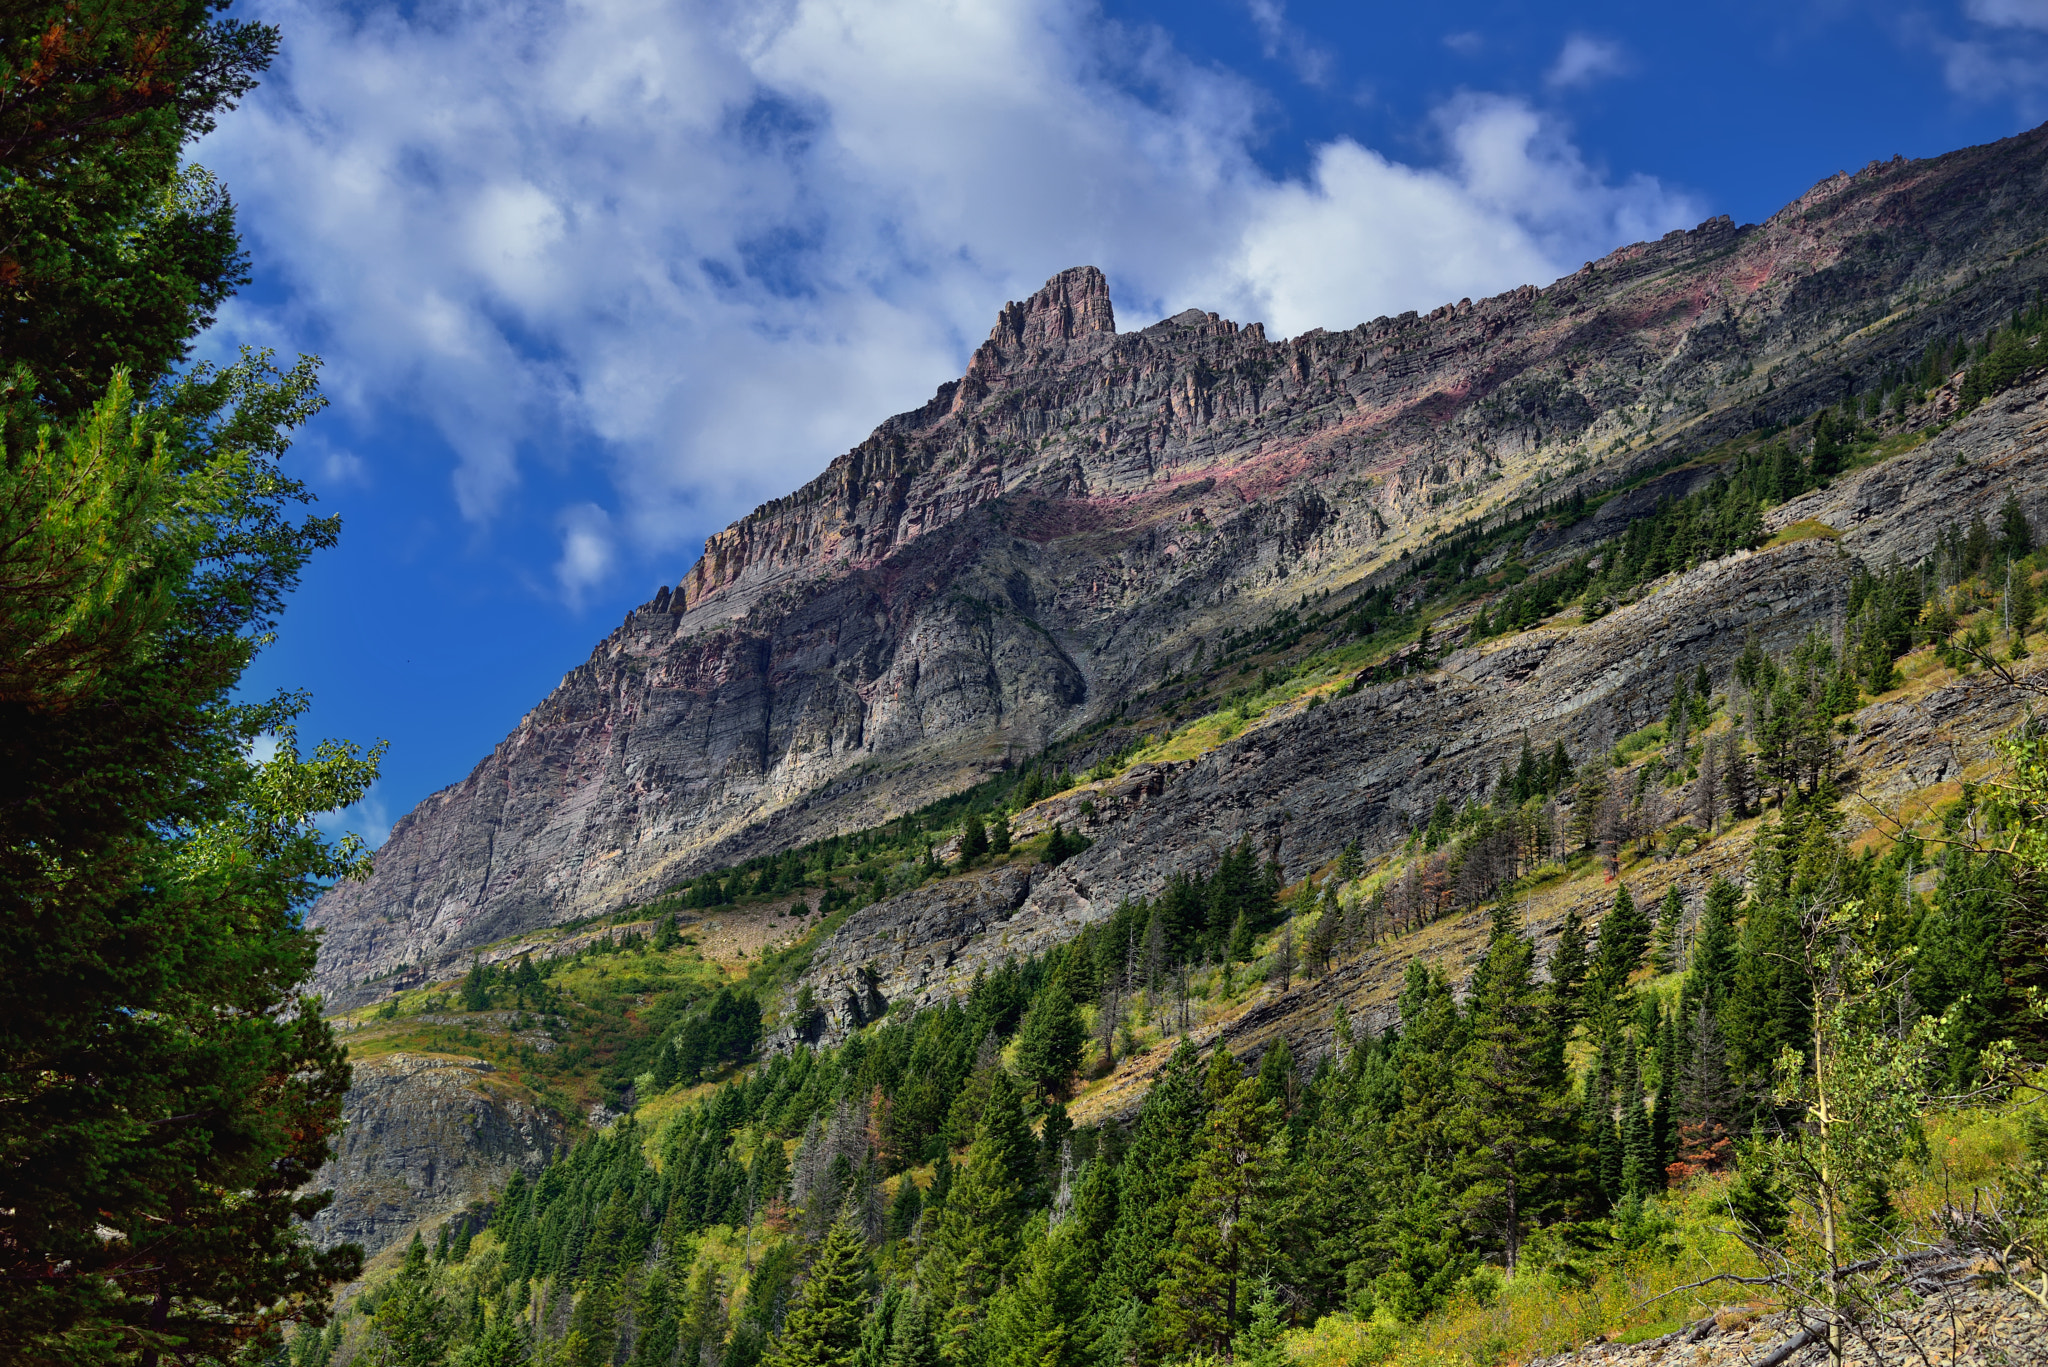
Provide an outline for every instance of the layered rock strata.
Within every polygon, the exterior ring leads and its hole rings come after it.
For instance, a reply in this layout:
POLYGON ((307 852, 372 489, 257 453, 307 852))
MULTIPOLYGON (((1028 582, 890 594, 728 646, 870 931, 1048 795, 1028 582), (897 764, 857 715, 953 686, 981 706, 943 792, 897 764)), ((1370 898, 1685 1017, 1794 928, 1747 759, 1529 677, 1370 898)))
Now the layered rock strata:
MULTIPOLYGON (((1829 179, 1760 226, 1719 220, 1618 251, 1550 285, 1281 341, 1196 309, 1133 332, 1116 333, 1106 280, 1091 267, 1064 272, 1028 300, 1007 306, 965 371, 919 410, 892 418, 810 484, 718 533, 678 586, 637 609, 461 783, 432 796, 395 826, 369 883, 336 888, 311 917, 326 933, 320 985, 338 1005, 367 998, 365 980, 402 966, 444 972, 479 944, 648 897, 698 869, 882 820, 1026 756, 1186 664, 1208 640, 1312 591, 1348 586, 1450 523, 1656 462, 1871 387, 1938 338, 1980 334, 2048 280, 2048 254, 2028 251, 2048 232, 2048 131, 1829 179)), ((1415 693, 1399 726, 1445 729, 1462 694, 1415 693)))
MULTIPOLYGON (((1858 556, 1881 564, 1929 555, 1944 526, 1994 518, 2013 494, 2037 525, 2048 526, 2048 379, 2004 395, 1918 450, 1854 473, 1773 511, 1773 524, 1840 518, 1841 540, 1816 537, 1704 564, 1589 625, 1543 628, 1449 657, 1440 670, 1363 689, 1320 708, 1289 710, 1185 766, 1137 772, 1034 809, 1021 831, 1064 820, 1094 839, 1092 847, 1056 868, 1009 868, 933 883, 853 913, 816 952, 804 982, 825 1012, 803 1035, 833 1042, 899 999, 925 1006, 963 993, 977 969, 1043 951, 1112 912, 1121 899, 1154 896, 1174 873, 1208 874, 1228 848, 1248 838, 1278 861, 1290 881, 1318 869, 1354 840, 1375 856, 1405 839, 1439 800, 1483 800, 1527 738, 1540 753, 1561 740, 1575 757, 1593 756, 1666 712, 1675 677, 1705 667, 1721 688, 1750 635, 1782 657, 1813 629, 1838 629, 1858 556)), ((2022 699, 1982 675, 1921 698, 1873 704, 1850 754, 1858 794, 1875 803, 1948 779, 1988 754, 1990 738, 2016 717, 2022 699)))

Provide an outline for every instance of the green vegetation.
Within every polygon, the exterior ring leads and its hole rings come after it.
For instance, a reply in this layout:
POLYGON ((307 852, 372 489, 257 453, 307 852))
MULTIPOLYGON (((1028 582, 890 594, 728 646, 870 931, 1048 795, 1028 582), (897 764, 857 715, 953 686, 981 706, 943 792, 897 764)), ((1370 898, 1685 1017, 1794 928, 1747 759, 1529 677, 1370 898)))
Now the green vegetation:
MULTIPOLYGON (((1230 1353, 1256 1360, 1492 1359, 1505 1349, 1549 1352, 1602 1332, 1634 1342, 1670 1330, 1714 1303, 1701 1267, 1749 1277, 1848 1326, 1890 1313, 1871 1260, 1902 1238, 1942 1238, 1958 1172, 2000 1201, 2033 1169, 1937 1167, 1928 1131, 2011 1124, 2003 1110, 1947 1121, 1939 1097, 2010 1078, 2011 1061, 2048 1048, 2025 1007, 2048 865, 2048 738, 2030 729, 2012 738, 2013 784, 1945 816, 1942 844, 1911 833, 1862 856, 1844 849, 1831 781, 1837 718, 1858 702, 1856 666, 1818 632, 1782 661, 1749 649, 1717 697, 1706 678, 1679 676, 1666 717, 1586 765, 1526 746, 1487 804, 1437 808, 1401 860, 1366 871, 1353 850, 1289 896, 1248 844, 1035 959, 979 975, 963 1001, 909 1014, 872 1002, 869 1025, 833 1049, 794 1048, 743 1071, 650 1130, 628 1122, 584 1141, 536 1183, 514 1182, 489 1217, 457 1221, 428 1276, 461 1344, 507 1335, 538 1360, 666 1361, 686 1341, 735 1361, 1096 1362, 1167 1362, 1230 1353), (1320 974, 1368 945, 1490 901, 1492 931, 1469 990, 1454 994, 1445 968, 1410 957, 1395 1027, 1371 1036, 1336 1018, 1337 1050, 1305 1074, 1280 1041, 1253 1068, 1188 1040, 1193 983, 1229 995, 1232 981, 1320 974), (1624 880, 1595 928, 1569 920, 1544 963, 1520 921, 1516 889, 1549 862, 1598 852, 1626 873, 1625 845, 1649 845, 1678 814, 1717 831, 1721 812, 1697 808, 1702 786, 1723 794, 1731 819, 1761 809, 1746 891, 1725 880, 1639 908, 1624 880), (1074 1089, 1134 1049, 1180 1037, 1133 1122, 1075 1130, 1064 1108, 1074 1089), (1692 776, 1693 809, 1655 808, 1658 771, 1692 776), (1893 1028, 1906 1002, 1919 1026, 1893 1028)), ((395 1342, 369 1314, 294 1345, 299 1367, 334 1365, 395 1342)), ((1870 576, 1855 611, 1881 621, 1887 580, 1870 576)))
POLYGON ((292 432, 322 407, 310 359, 281 370, 265 354, 181 369, 188 343, 242 278, 243 263, 225 193, 179 157, 253 83, 276 49, 273 29, 219 18, 212 3, 30 5, 12 14, 0 55, 9 96, 0 115, 0 281, 9 299, 0 335, 0 937, 6 1006, 0 1033, 0 1359, 24 1362, 218 1361, 274 1348, 284 1327, 322 1322, 332 1286, 358 1274, 360 1249, 314 1250, 300 1223, 328 1200, 301 1190, 328 1156, 350 1070, 306 986, 317 947, 300 914, 321 888, 365 869, 359 842, 327 843, 310 819, 360 798, 376 774, 376 754, 329 741, 302 757, 295 728, 304 697, 241 701, 238 686, 312 553, 334 544, 336 520, 298 515, 311 496, 282 467, 292 432))

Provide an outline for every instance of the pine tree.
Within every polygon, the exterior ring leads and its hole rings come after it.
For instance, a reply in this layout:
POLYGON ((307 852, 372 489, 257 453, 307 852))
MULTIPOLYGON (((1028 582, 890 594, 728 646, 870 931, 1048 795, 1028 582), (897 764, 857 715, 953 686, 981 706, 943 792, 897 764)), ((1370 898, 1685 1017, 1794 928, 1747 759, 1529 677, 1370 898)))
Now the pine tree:
POLYGON ((1685 910, 1683 898, 1675 882, 1661 903, 1652 946, 1651 964, 1654 970, 1659 976, 1678 971, 1680 957, 1679 942, 1685 910))
POLYGON ((1284 1346, 1284 1324, 1280 1312, 1279 1301, 1270 1277, 1262 1277, 1258 1282, 1248 1325, 1236 1337, 1232 1346, 1234 1367, 1288 1367, 1291 1359, 1284 1346))
POLYGON ((1651 1116, 1651 1136, 1655 1167, 1654 1183, 1660 1188, 1666 1185, 1666 1170, 1675 1157, 1676 1109, 1677 1103, 1676 1088, 1679 1058, 1679 1039, 1673 1015, 1660 1009, 1658 1031, 1656 1039, 1657 1093, 1651 1116))
POLYGON ((987 830, 979 813, 969 812, 964 819, 959 852, 963 861, 969 862, 989 852, 990 845, 987 830))
POLYGON ((1031 1087, 1036 1098, 1063 1095, 1079 1065, 1085 1040, 1085 1027, 1068 986, 1065 970, 1051 976, 1034 998, 1017 1032, 1016 1056, 1018 1071, 1031 1087))
POLYGON ((1657 1159, 1649 1117, 1644 1104, 1639 1047, 1632 1041, 1628 1044, 1620 1078, 1617 1083, 1617 1100, 1620 1108, 1619 1129, 1622 1162, 1621 1187, 1624 1196, 1642 1197, 1661 1187, 1663 1174, 1657 1159))
POLYGON ((1143 1334, 1143 1325, 1129 1323, 1131 1308, 1149 1306, 1173 1246, 1173 1235, 1188 1185, 1188 1174, 1204 1131, 1207 1109, 1203 1068, 1197 1051, 1184 1038, 1175 1048, 1159 1078, 1144 1100, 1130 1144, 1118 1169, 1117 1216, 1107 1236, 1103 1272, 1091 1294, 1092 1314, 1105 1337, 1119 1335, 1134 1347, 1143 1334))
POLYGON ((1716 1012, 1725 1001, 1733 982, 1737 959, 1736 913, 1741 899, 1741 890, 1724 878, 1716 877, 1709 887, 1699 930, 1694 943, 1689 970, 1681 995, 1681 1010, 1689 1016, 1695 1004, 1705 1001, 1716 1012))
POLYGON ((1271 1245, 1266 1227, 1276 1166, 1268 1148, 1274 1121, 1272 1106, 1262 1101, 1256 1077, 1238 1081, 1211 1111, 1202 1148, 1193 1165, 1188 1190, 1174 1234, 1174 1249, 1159 1295, 1162 1335, 1178 1348, 1226 1354, 1248 1306, 1248 1279, 1264 1264, 1271 1245))
POLYGON ((1532 976, 1534 945, 1511 921, 1497 925, 1472 995, 1469 1036, 1455 1067, 1456 1100, 1445 1133, 1455 1147, 1451 1178, 1454 1208, 1488 1248, 1498 1249, 1510 1277, 1515 1272, 1525 1234, 1560 1195, 1563 1173, 1574 1161, 1569 1138, 1570 1101, 1558 1051, 1550 1046, 1553 1026, 1532 976))
POLYGON ((1671 1181, 1683 1182, 1699 1174, 1723 1170, 1733 1158, 1732 1128, 1739 1094, 1728 1080, 1725 1048, 1715 1016, 1704 999, 1693 1006, 1685 1037, 1684 1062, 1677 1082, 1674 1112, 1673 1155, 1666 1169, 1671 1181))
POLYGON ((861 1329, 869 1300, 866 1244, 858 1230, 844 1219, 830 1228, 766 1357, 766 1367, 852 1367, 861 1345, 861 1329))
POLYGON ((941 1358, 950 1365, 973 1360, 976 1341, 996 1293, 1014 1260, 1025 1206, 1025 1182, 1017 1171, 1035 1172, 1036 1152, 1016 1110, 1013 1090, 987 1106, 973 1144, 946 1197, 920 1276, 936 1306, 943 1309, 943 1327, 939 1336, 941 1358))
POLYGON ((1557 944, 1545 965, 1550 984, 1551 1010, 1558 1044, 1568 1039, 1584 1016, 1583 987, 1591 967, 1585 928, 1575 909, 1568 909, 1559 932, 1557 944))
POLYGON ((883 1367, 941 1367, 931 1307, 920 1291, 912 1291, 897 1309, 883 1367))
POLYGON ((440 1367, 451 1345, 455 1328, 447 1306, 435 1291, 426 1246, 416 1231, 399 1271, 370 1320, 382 1360, 391 1367, 440 1367))
POLYGON ((1603 998, 1616 1002, 1626 991, 1628 978, 1642 965, 1651 937, 1651 925, 1637 908, 1625 885, 1620 885, 1617 890, 1611 909, 1598 928, 1598 945, 1591 984, 1603 998))
POLYGON ((464 1011, 477 1012, 489 1009, 491 1003, 488 971, 475 956, 461 986, 460 997, 464 1011))
POLYGON ((1087 1311, 1089 1289, 1094 1271, 1083 1245, 1066 1226, 1048 1231, 1042 1216, 1034 1218, 1012 1282, 1003 1290, 992 1310, 979 1360, 991 1367, 1082 1367, 1093 1362, 1091 1327, 1087 1311))
POLYGON ((1012 835, 1007 812, 998 811, 987 832, 990 850, 997 855, 1005 855, 1011 850, 1012 835))

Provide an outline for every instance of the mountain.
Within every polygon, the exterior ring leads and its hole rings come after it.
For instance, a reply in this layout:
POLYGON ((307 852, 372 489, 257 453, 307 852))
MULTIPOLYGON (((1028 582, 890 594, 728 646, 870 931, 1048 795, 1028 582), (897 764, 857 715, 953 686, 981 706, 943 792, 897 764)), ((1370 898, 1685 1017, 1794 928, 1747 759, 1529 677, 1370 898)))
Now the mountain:
MULTIPOLYGON (((1552 565, 1713 479, 1717 467, 1686 460, 1854 397, 1894 391, 1957 340, 1978 340, 2036 295, 2048 273, 2048 128, 1991 145, 1829 177, 1762 225, 1718 220, 1619 250, 1549 285, 1283 340, 1195 309, 1119 334, 1103 274, 1077 267, 1002 312, 962 377, 832 462, 818 479, 719 532, 690 571, 624 620, 462 783, 434 794, 394 827, 369 882, 336 887, 311 913, 324 934, 319 986, 341 1006, 445 974, 479 945, 652 898, 696 873, 883 821, 967 786, 1130 709, 1172 709, 1232 638, 1313 601, 1327 614, 1392 583, 1455 530, 1530 520, 1519 554, 1552 565), (1544 509, 1622 486, 1590 519, 1540 518, 1544 509)), ((1292 877, 1355 839, 1387 843, 1438 798, 1466 796, 1525 729, 1599 745, 1653 715, 1676 663, 1725 662, 1749 624, 1786 637, 1820 621, 1846 588, 1843 564, 1812 548, 1703 581, 1691 606, 1677 598, 1502 662, 1497 651, 1244 737, 1173 780, 1175 796, 1056 876, 1064 888, 990 892, 1004 915, 1037 895, 1058 923, 1103 914, 1106 897, 1156 888, 1177 854, 1254 832, 1292 877), (1541 704, 1483 698, 1487 679, 1533 678, 1541 704), (1379 786, 1342 767, 1346 753, 1388 768, 1379 786)), ((1894 425, 1933 424, 1956 396, 1945 389, 1894 425)))

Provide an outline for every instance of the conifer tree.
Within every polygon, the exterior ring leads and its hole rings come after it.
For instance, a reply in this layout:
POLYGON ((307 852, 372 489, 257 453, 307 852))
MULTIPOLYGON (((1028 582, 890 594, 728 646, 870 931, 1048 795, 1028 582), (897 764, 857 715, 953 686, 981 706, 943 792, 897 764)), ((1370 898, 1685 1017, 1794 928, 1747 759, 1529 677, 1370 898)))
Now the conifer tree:
POLYGON ((1642 965, 1651 937, 1651 925, 1637 908, 1625 885, 1618 888, 1610 910, 1598 928, 1598 945, 1591 985, 1603 1000, 1618 1001, 1627 990, 1627 979, 1642 965))
MULTIPOLYGON (((1249 1279, 1264 1264, 1272 1245, 1267 1226, 1275 1164, 1268 1147, 1274 1120, 1272 1105, 1261 1101, 1257 1078, 1245 1078, 1214 1102, 1201 1149, 1195 1160, 1174 1236, 1174 1248, 1160 1292, 1161 1332, 1176 1346, 1227 1354, 1248 1304, 1249 1279)), ((1231 1074, 1211 1069, 1212 1096, 1231 1074)))
POLYGON ((399 1271, 371 1319, 381 1358, 392 1367, 439 1367, 453 1342, 455 1326, 448 1308, 434 1288, 426 1245, 416 1231, 399 1271))
POLYGON ((1684 900, 1675 882, 1661 902, 1652 945, 1651 963, 1655 972, 1660 975, 1675 972, 1679 967, 1680 947, 1679 943, 1684 917, 1684 900))
POLYGON ((1005 1287, 990 1315, 980 1361, 991 1367, 1083 1367, 1093 1361, 1087 1295, 1093 1270, 1085 1250, 1067 1226, 1048 1230, 1043 1215, 1033 1219, 1013 1281, 1005 1287))
POLYGON ((767 1367, 852 1367, 861 1345, 861 1331, 869 1300, 866 1244, 854 1225, 841 1219, 827 1233, 765 1361, 767 1367))
POLYGON ((1050 976, 1034 997, 1017 1032, 1016 1058, 1019 1072, 1031 1087, 1035 1100, 1062 1095, 1080 1063, 1085 1037, 1085 1028, 1069 987, 1065 969, 1050 976))
POLYGON ((1013 838, 1007 811, 998 811, 990 824, 987 832, 990 851, 1001 856, 1010 852, 1013 838))
POLYGON ((1561 1045, 1573 1033, 1584 1014, 1583 987, 1591 967, 1584 924, 1575 909, 1568 909, 1559 932, 1557 944, 1545 966, 1550 985, 1550 1007, 1554 1024, 1556 1042, 1561 1045))
POLYGON ((1468 1039, 1455 1064, 1456 1101, 1445 1130, 1457 1153, 1451 1176, 1455 1208, 1469 1229, 1481 1235, 1482 1246, 1498 1250, 1510 1276, 1514 1275, 1525 1234, 1559 1196, 1565 1172, 1572 1166, 1569 1095, 1558 1052, 1549 1039, 1555 1027, 1532 976, 1534 945, 1510 919, 1497 923, 1471 1001, 1468 1039))
POLYGON ((1194 1046, 1182 1038, 1142 1105, 1131 1143, 1118 1170, 1117 1213, 1106 1239, 1107 1257, 1090 1299, 1096 1322, 1106 1337, 1116 1337, 1135 1348, 1145 1341, 1143 1321, 1170 1252, 1191 1165, 1202 1136, 1207 1107, 1202 1063, 1194 1046))
POLYGON ((913 1290, 898 1308, 891 1329, 891 1334, 884 1360, 884 1367, 941 1367, 931 1308, 921 1291, 913 1290))
POLYGON ((1279 1300, 1270 1277, 1262 1277, 1258 1283, 1248 1324, 1235 1338, 1232 1348, 1234 1367, 1287 1367, 1291 1360, 1284 1346, 1285 1326, 1281 1317, 1279 1300))
POLYGON ((969 812, 963 822, 963 830, 959 850, 962 861, 969 862, 989 852, 990 844, 987 829, 979 813, 969 812))
POLYGON ((986 1108, 977 1135, 949 1191, 920 1272, 920 1280, 942 1313, 938 1352, 947 1365, 974 1361, 977 1341, 994 1297, 1014 1261, 1024 1210, 1024 1186, 1016 1173, 1020 1163, 1035 1170, 1035 1152, 1015 1110, 1013 1091, 986 1108))
POLYGON ((1622 1165, 1621 1184, 1623 1196, 1642 1197, 1661 1187, 1662 1171, 1657 1161, 1650 1122, 1644 1103, 1639 1048, 1633 1040, 1627 1046, 1617 1088, 1622 1165))
POLYGON ((1676 1091, 1679 1057, 1678 1036, 1673 1015, 1659 1008, 1659 1021, 1655 1044, 1656 1078, 1656 1096, 1650 1119, 1652 1147, 1655 1165, 1654 1185, 1662 1189, 1666 1184, 1666 1170, 1674 1158, 1676 1091))

